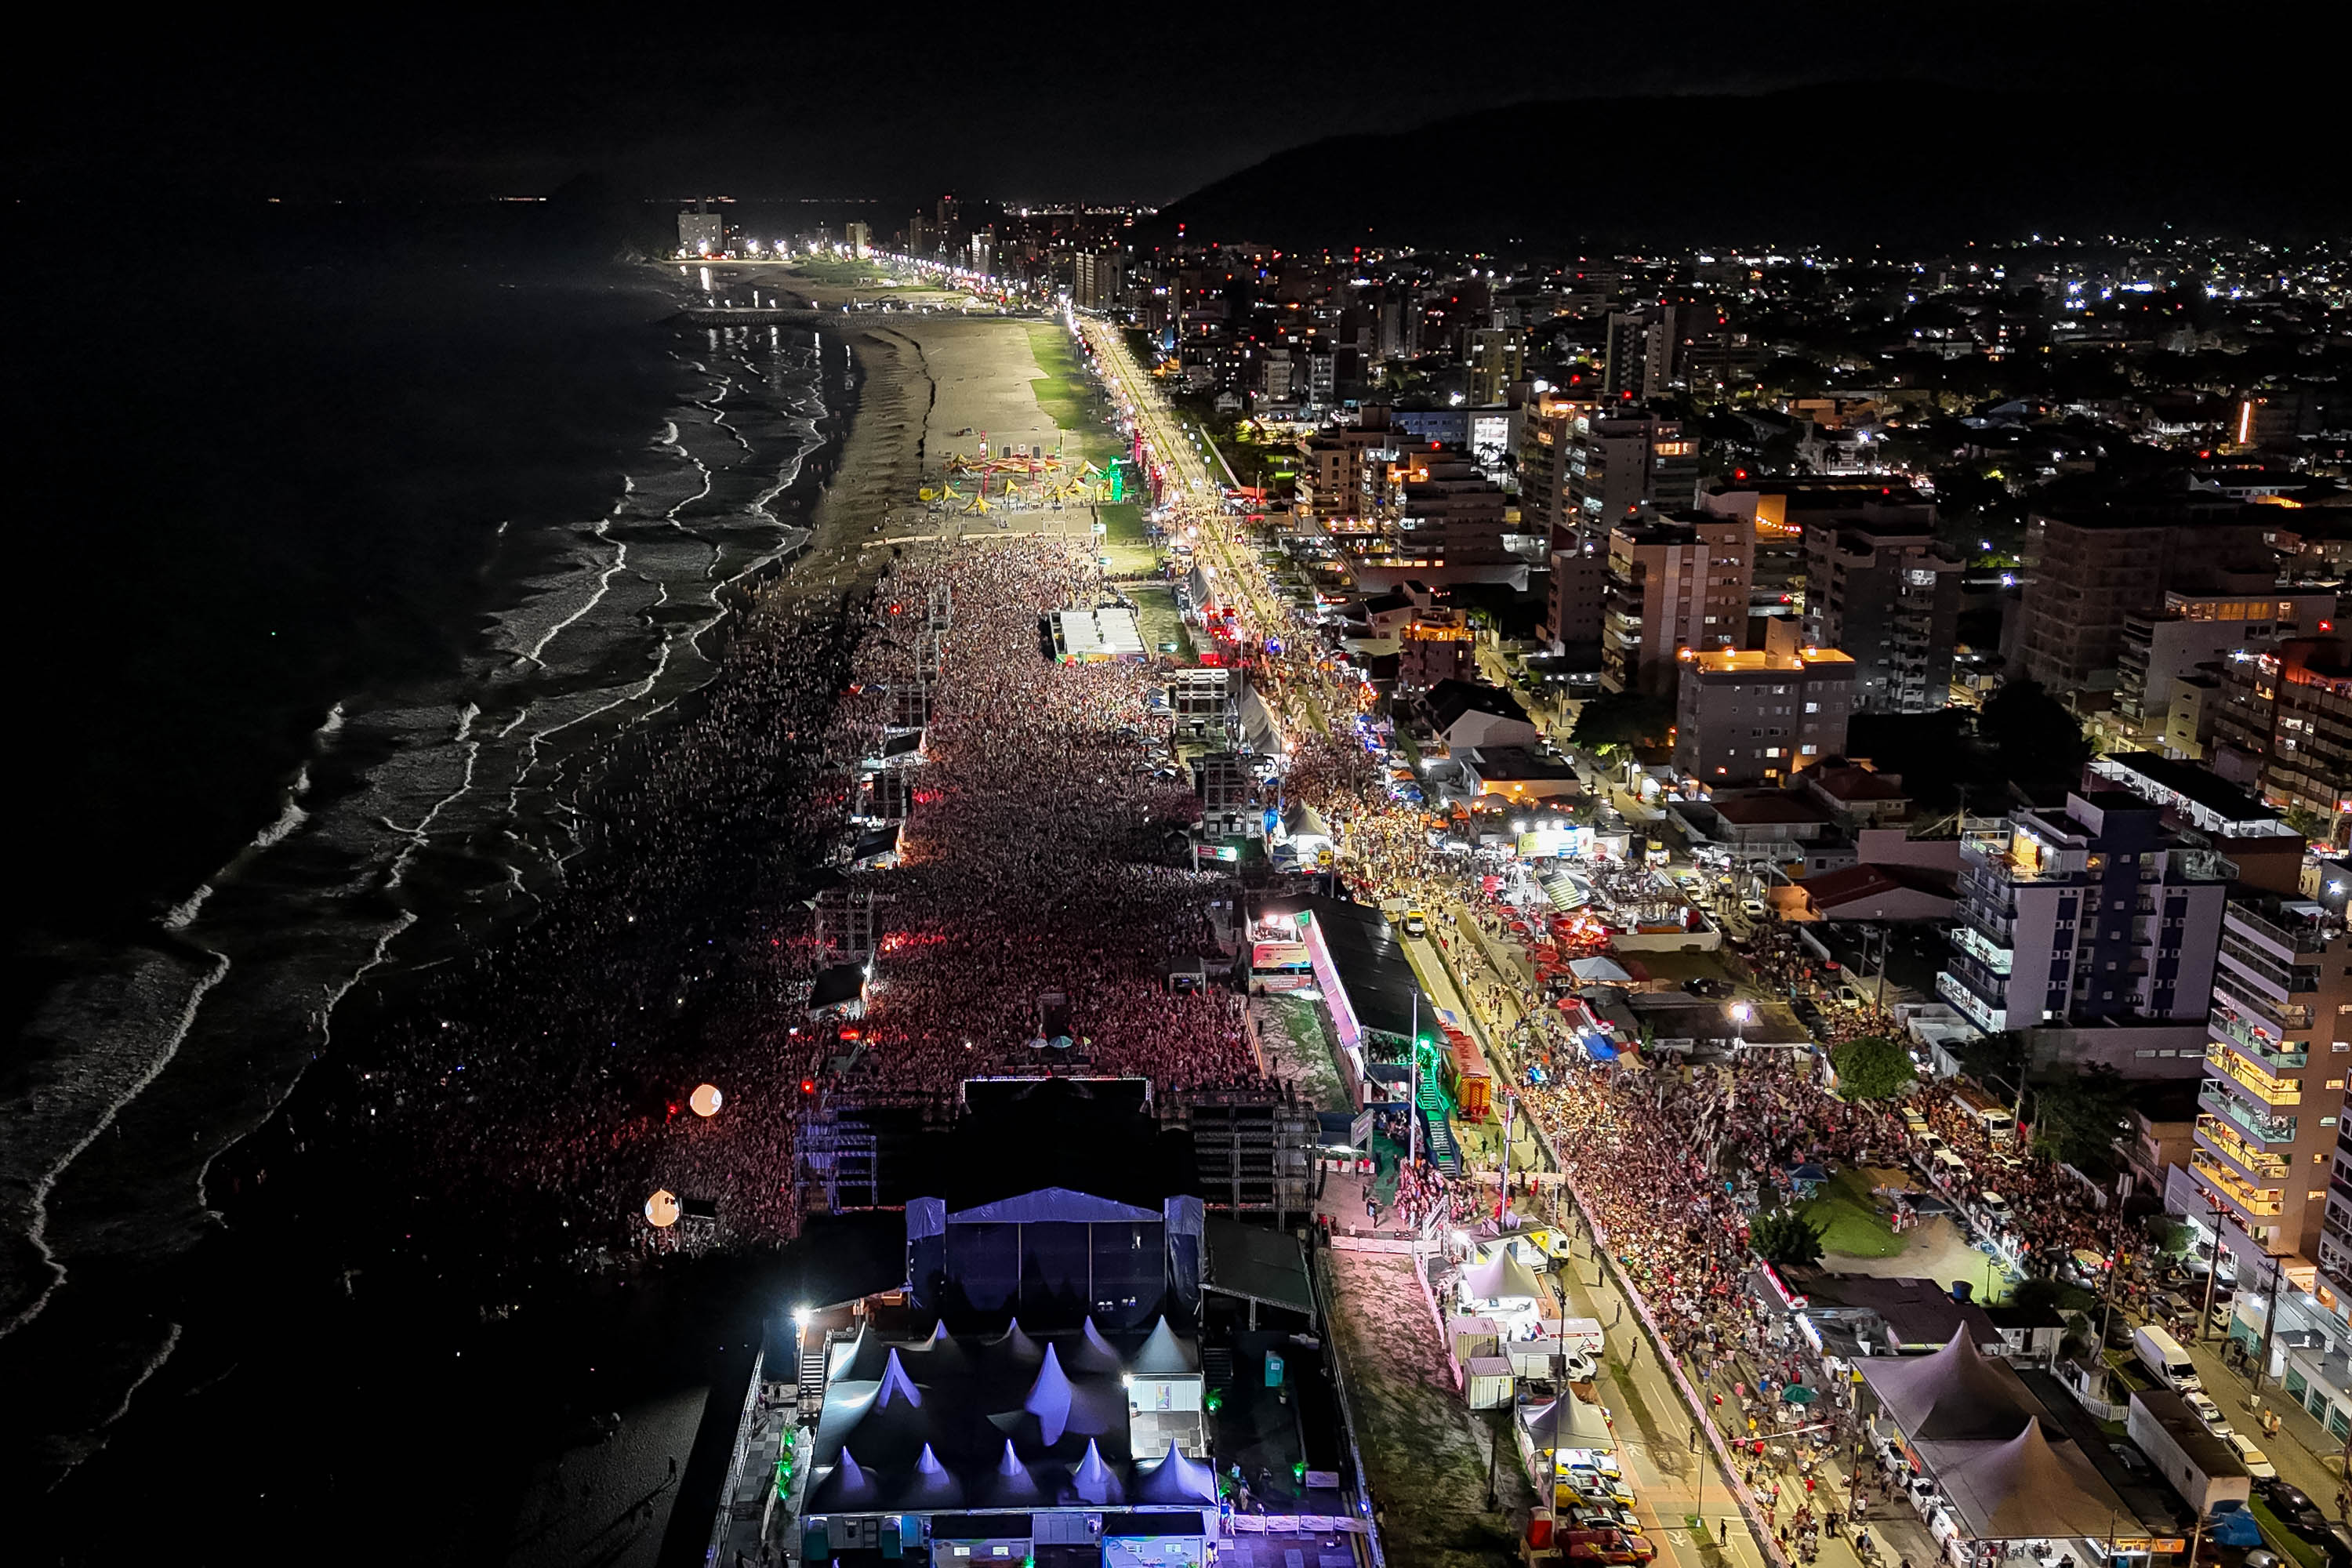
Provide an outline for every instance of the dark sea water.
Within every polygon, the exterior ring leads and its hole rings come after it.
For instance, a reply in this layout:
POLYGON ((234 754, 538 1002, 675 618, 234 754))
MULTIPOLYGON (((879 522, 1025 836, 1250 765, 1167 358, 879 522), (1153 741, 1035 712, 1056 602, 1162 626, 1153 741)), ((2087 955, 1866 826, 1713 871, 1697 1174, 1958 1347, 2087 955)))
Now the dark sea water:
MULTIPOLYGON (((666 320, 705 286, 699 275, 626 262, 619 231, 545 209, 292 212, 268 208, 107 223, 130 256, 67 254, 65 223, 22 215, 10 236, 17 705, 7 1031, 0 1049, 0 1476, 79 1511, 127 1487, 181 1510, 183 1539, 134 1542, 53 1515, 66 1560, 157 1548, 182 1561, 227 1560, 237 1535, 272 1542, 394 1505, 407 1521, 366 1542, 451 1562, 532 1555, 498 1502, 528 1478, 494 1415, 525 1402, 546 1420, 631 1390, 597 1386, 592 1364, 610 1334, 676 1331, 651 1292, 604 1285, 572 1300, 561 1333, 403 1315, 418 1295, 327 1279, 336 1189, 316 1189, 226 1244, 206 1198, 214 1163, 263 1130, 316 1062, 333 1059, 339 1004, 530 910, 595 837, 572 801, 624 740, 693 693, 723 648, 729 605, 805 540, 803 470, 824 447, 828 365, 812 338, 781 330, 682 333, 666 320), (363 1497, 362 1467, 403 1497, 363 1497), (414 1512, 421 1486, 446 1519, 414 1512)), ((743 1351, 696 1340, 605 1373, 676 1389, 656 1369, 743 1351)), ((399 1173, 340 1172, 348 1191, 399 1173)))

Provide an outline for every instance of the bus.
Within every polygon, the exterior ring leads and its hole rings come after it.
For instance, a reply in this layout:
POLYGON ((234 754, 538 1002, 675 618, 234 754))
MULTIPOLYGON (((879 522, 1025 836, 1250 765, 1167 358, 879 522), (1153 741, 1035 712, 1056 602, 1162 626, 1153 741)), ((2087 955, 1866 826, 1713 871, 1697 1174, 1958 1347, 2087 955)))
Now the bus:
POLYGON ((2015 1136, 2016 1121, 2013 1114, 2007 1107, 1980 1089, 1963 1084, 1956 1087, 1950 1098, 1953 1106, 1978 1122, 1993 1143, 2001 1144, 2011 1142, 2015 1136))

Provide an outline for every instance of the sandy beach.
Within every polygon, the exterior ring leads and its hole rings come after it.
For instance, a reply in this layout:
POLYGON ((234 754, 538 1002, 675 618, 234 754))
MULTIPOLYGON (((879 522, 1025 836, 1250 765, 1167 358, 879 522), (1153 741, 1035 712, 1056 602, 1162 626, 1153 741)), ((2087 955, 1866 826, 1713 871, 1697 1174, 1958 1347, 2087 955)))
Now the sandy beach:
MULTIPOLYGON (((803 1249, 754 1249, 732 1266, 659 1265, 569 1278, 551 1257, 529 1261, 494 1238, 428 1201, 431 1174, 381 1164, 389 1147, 334 1130, 352 1092, 342 1059, 418 1009, 395 961, 382 998, 366 1002, 278 1117, 213 1166, 205 1191, 226 1226, 169 1275, 174 1350, 119 1410, 69 1399, 26 1457, 43 1468, 65 1455, 89 1456, 47 1502, 70 1515, 131 1482, 194 1421, 221 1442, 174 1470, 164 1502, 259 1538, 288 1538, 332 1515, 332 1498, 359 1468, 394 1490, 438 1490, 450 1466, 468 1472, 467 1495, 445 1525, 478 1558, 534 1563, 581 1560, 646 1565, 687 1552, 708 1522, 710 1495, 699 1474, 678 1475, 720 1363, 741 1356, 781 1279, 798 1274, 803 1249), (338 1455, 310 1436, 356 1409, 381 1437, 338 1455), (624 1418, 619 1436, 602 1442, 579 1431, 581 1413, 610 1409, 624 1418), (337 1348, 359 1342, 386 1350, 348 1365, 337 1348), (400 1440, 400 1433, 436 1434, 438 1456, 400 1440), (278 1478, 266 1490, 236 1484, 257 1470, 278 1478), (295 1365, 332 1367, 329 1377, 287 1375, 295 1365)), ((1071 441, 1039 401, 1033 333, 1060 334, 1059 324, 992 317, 813 310, 797 324, 817 334, 821 353, 855 359, 854 395, 826 411, 847 433, 809 467, 808 547, 762 583, 746 579, 717 662, 716 689, 772 647, 785 616, 808 635, 884 569, 895 540, 1089 531, 1087 508, 976 516, 934 516, 917 495, 949 450, 1071 441)), ((611 777, 624 780, 638 760, 701 745, 693 699, 620 748, 611 777)), ((711 973, 697 942, 653 961, 676 965, 670 988, 749 996, 749 979, 711 973)), ((719 1047, 703 1036, 726 1016, 716 1006, 709 1026, 686 1016, 645 1047, 686 1062, 719 1047)), ((749 928, 760 913, 721 891, 761 885, 732 872, 713 877, 705 929, 749 928)), ((635 852, 625 822, 596 823, 594 861, 625 860, 635 852)), ((802 855, 789 807, 772 827, 777 865, 802 855)), ((523 931, 480 931, 482 948, 527 950, 523 931)), ((545 985, 526 963, 500 984, 545 985)), ((463 1012, 462 996, 444 989, 431 1005, 463 1012)), ((519 1141, 544 1130, 518 1121, 519 1141)))

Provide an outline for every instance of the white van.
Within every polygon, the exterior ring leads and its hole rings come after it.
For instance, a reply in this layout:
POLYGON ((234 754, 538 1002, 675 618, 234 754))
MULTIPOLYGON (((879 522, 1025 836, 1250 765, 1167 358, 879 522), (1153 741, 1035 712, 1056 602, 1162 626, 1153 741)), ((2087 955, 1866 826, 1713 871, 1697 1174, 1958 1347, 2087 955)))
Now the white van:
POLYGON ((2201 1392, 2201 1381, 2186 1352, 2164 1329, 2146 1324, 2134 1331, 2134 1349, 2142 1364, 2158 1382, 2177 1393, 2201 1392))
POLYGON ((1966 1179, 1969 1174, 1969 1167, 1948 1146, 1939 1146, 1933 1152, 1932 1162, 1935 1173, 1948 1182, 1966 1179))

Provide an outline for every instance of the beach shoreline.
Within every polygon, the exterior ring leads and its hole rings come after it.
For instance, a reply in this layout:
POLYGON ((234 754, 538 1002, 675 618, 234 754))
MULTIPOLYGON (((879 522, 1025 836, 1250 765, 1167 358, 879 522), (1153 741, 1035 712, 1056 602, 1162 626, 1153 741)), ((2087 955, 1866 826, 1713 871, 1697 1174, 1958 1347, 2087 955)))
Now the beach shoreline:
MULTIPOLYGON (((338 1013, 337 1054, 311 1064, 266 1122, 214 1161, 204 1197, 223 1223, 178 1260, 104 1282, 131 1296, 124 1318, 145 1325, 159 1344, 135 1393, 97 1421, 58 1423, 26 1454, 50 1478, 87 1459, 49 1503, 100 1496, 154 1433, 155 1413, 191 1399, 208 1405, 257 1404, 236 1392, 257 1353, 236 1305, 257 1268, 289 1300, 343 1321, 383 1327, 385 1316, 431 1326, 425 1337, 494 1357, 480 1341, 504 1337, 467 1317, 499 1305, 500 1291, 579 1304, 650 1289, 698 1298, 685 1312, 741 1324, 745 1279, 789 1277, 795 1262, 758 1247, 713 1263, 585 1277, 546 1258, 514 1262, 449 1246, 428 1276, 421 1266, 403 1273, 362 1252, 352 1233, 414 1218, 379 1192, 379 1218, 368 1219, 366 1187, 392 1185, 398 1173, 363 1171, 364 1155, 337 1126, 332 1106, 350 1088, 346 1069, 401 1009, 420 1005, 419 963, 444 962, 420 944, 394 949, 394 960, 338 1013), (350 1208, 325 1226, 312 1200, 350 1208)), ((943 317, 849 318, 814 311, 807 325, 824 348, 845 346, 856 366, 854 395, 824 415, 830 439, 803 467, 808 539, 793 557, 740 586, 717 663, 723 669, 762 618, 801 603, 834 615, 869 588, 891 558, 890 538, 924 526, 916 499, 927 452, 968 417, 969 398, 941 413, 941 385, 929 359, 940 346, 966 380, 1017 386, 1024 401, 1036 369, 1019 325, 943 317), (1011 352, 1000 357, 982 334, 992 333, 1011 352)), ((600 783, 625 775, 636 751, 690 730, 697 703, 691 696, 613 747, 600 765, 600 783)), ((606 823, 591 835, 590 860, 629 853, 626 837, 606 823)), ((495 920, 434 944, 457 949, 507 940, 495 920)))

